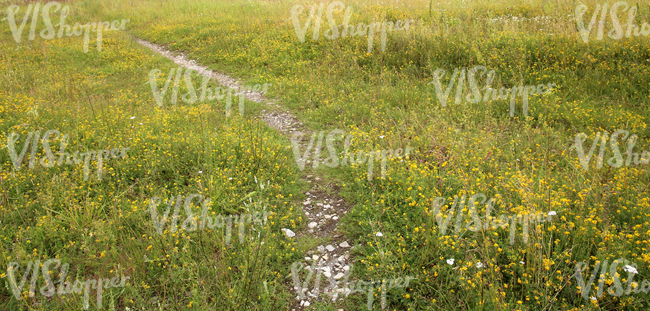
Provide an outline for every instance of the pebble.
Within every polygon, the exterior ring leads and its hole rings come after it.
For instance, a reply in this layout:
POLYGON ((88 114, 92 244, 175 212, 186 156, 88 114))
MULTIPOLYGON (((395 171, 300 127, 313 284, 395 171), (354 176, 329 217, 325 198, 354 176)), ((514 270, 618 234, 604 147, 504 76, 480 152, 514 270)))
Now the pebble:
POLYGON ((347 241, 345 241, 341 243, 340 242, 339 246, 345 248, 349 247, 349 245, 347 241))
POLYGON ((309 228, 315 228, 318 224, 315 222, 310 222, 308 225, 309 228))
POLYGON ((292 230, 284 228, 280 229, 283 231, 288 238, 291 238, 295 236, 295 234, 292 230))
POLYGON ((326 248, 329 252, 331 252, 335 250, 335 248, 331 245, 327 245, 326 248))

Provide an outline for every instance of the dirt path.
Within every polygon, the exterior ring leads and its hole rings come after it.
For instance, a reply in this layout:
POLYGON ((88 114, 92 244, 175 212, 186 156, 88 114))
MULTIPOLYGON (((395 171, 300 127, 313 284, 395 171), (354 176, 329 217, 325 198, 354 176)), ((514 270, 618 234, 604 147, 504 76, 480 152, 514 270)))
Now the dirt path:
MULTIPOLYGON (((311 184, 310 190, 304 194, 308 197, 302 204, 303 213, 308 219, 306 228, 300 232, 296 232, 293 238, 302 237, 314 238, 331 237, 331 245, 320 245, 315 249, 309 251, 304 259, 304 269, 308 270, 315 266, 314 275, 307 286, 319 282, 314 279, 320 280, 321 275, 325 277, 320 286, 314 286, 313 290, 302 289, 304 295, 301 300, 298 293, 301 289, 294 286, 293 276, 288 275, 288 282, 295 291, 297 300, 293 304, 293 310, 301 310, 305 307, 310 306, 315 300, 330 299, 334 301, 346 295, 350 290, 344 288, 345 275, 351 270, 350 245, 338 230, 339 219, 350 210, 351 206, 338 196, 340 187, 315 175, 318 174, 309 168, 310 161, 305 162, 305 172, 301 178, 311 184), (325 289, 321 296, 319 292, 321 287, 325 289)), ((262 92, 244 91, 245 98, 256 103, 265 103, 273 107, 273 111, 262 110, 262 119, 270 126, 281 132, 290 139, 294 132, 303 133, 300 151, 304 151, 312 134, 293 114, 277 106, 274 100, 269 100, 262 92)), ((185 54, 171 51, 164 47, 138 38, 133 38, 136 42, 171 60, 179 66, 196 71, 200 74, 215 80, 221 85, 235 89, 235 95, 239 95, 240 83, 234 78, 197 64, 196 61, 188 59, 185 54)), ((299 281, 305 282, 304 275, 299 281)), ((283 230, 285 235, 289 234, 283 230)))

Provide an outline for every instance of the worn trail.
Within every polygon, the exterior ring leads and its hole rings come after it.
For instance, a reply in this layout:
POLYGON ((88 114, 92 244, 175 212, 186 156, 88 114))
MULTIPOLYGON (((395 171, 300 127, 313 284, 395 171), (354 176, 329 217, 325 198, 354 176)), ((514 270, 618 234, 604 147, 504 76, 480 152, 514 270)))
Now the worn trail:
MULTIPOLYGON (((331 237, 331 245, 321 245, 307 253, 303 263, 296 264, 307 270, 315 268, 312 283, 315 278, 319 280, 321 275, 326 277, 325 281, 321 282, 321 286, 316 286, 310 291, 306 288, 301 288, 302 284, 293 287, 297 298, 293 305, 294 310, 301 310, 309 305, 315 300, 328 298, 334 301, 349 293, 349 289, 344 288, 347 277, 351 271, 350 245, 338 230, 339 219, 351 208, 339 195, 339 187, 312 172, 313 175, 304 174, 302 178, 311 184, 311 189, 304 194, 308 197, 303 203, 303 211, 308 220, 307 228, 301 232, 296 232, 296 237, 307 237, 312 238, 331 237), (319 293, 322 287, 323 292, 319 293)), ((207 67, 197 64, 195 60, 188 59, 185 54, 171 51, 162 46, 134 37, 136 42, 171 60, 176 64, 187 69, 191 69, 202 75, 215 80, 223 86, 229 87, 235 90, 235 96, 243 92, 246 99, 258 103, 265 103, 274 107, 273 111, 262 110, 262 120, 288 137, 297 132, 303 134, 303 141, 299 142, 301 150, 305 150, 306 140, 311 134, 294 115, 277 107, 274 100, 267 99, 263 93, 250 90, 240 91, 240 83, 233 77, 211 70, 207 67)), ((292 275, 288 275, 288 281, 291 285, 295 285, 292 275)), ((300 281, 304 282, 305 272, 300 272, 300 281)))

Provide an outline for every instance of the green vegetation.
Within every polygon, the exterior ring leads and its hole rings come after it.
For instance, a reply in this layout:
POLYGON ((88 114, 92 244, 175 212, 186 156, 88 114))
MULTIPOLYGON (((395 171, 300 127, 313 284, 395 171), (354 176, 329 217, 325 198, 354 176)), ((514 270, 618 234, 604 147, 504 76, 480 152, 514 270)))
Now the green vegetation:
MULTIPOLYGON (((20 44, 15 42, 5 19, 0 35, 0 268, 19 261, 18 279, 30 260, 57 258, 69 265, 72 280, 128 275, 127 287, 104 290, 104 307, 110 310, 288 310, 295 302, 289 267, 321 241, 308 237, 286 238, 280 228, 300 232, 304 224, 300 201, 307 186, 302 182, 287 137, 266 125, 259 116, 269 106, 246 101, 246 115, 225 117, 225 101, 167 104, 158 108, 149 85, 149 71, 161 70, 160 86, 175 63, 134 42, 132 36, 169 47, 212 69, 244 80, 246 85, 272 83, 267 92, 313 130, 341 129, 354 136, 351 152, 414 147, 408 160, 392 160, 383 180, 376 164, 372 182, 368 182, 366 164, 315 170, 342 187, 342 195, 355 206, 340 222, 349 240, 364 245, 353 250, 354 279, 365 280, 414 276, 408 288, 392 288, 386 293, 390 310, 648 310, 649 294, 605 295, 596 301, 584 301, 574 277, 576 262, 589 262, 589 276, 597 260, 625 258, 638 264, 637 281, 650 278, 649 165, 596 168, 593 159, 587 172, 581 166, 574 146, 576 134, 583 132, 589 137, 584 145, 587 150, 597 132, 625 129, 640 136, 634 151, 650 150, 650 37, 595 40, 597 24, 587 45, 580 39, 574 18, 577 1, 455 1, 451 4, 423 1, 343 2, 354 9, 350 24, 414 19, 408 30, 389 32, 384 53, 376 39, 372 53, 367 53, 367 37, 357 36, 329 40, 322 35, 329 26, 323 13, 320 38, 313 42, 311 25, 302 44, 297 38, 291 19, 292 1, 116 0, 65 2, 71 8, 66 24, 130 19, 125 31, 104 32, 101 53, 93 44, 83 53, 83 36, 27 40, 31 23, 26 23, 20 44), (267 225, 248 232, 245 243, 225 244, 224 229, 157 234, 149 214, 149 200, 193 193, 212 199, 211 214, 239 214, 266 209, 271 212, 267 225), (439 233, 431 204, 437 196, 448 199, 441 212, 446 215, 455 197, 478 193, 497 199, 493 215, 557 211, 553 221, 533 227, 525 245, 518 229, 514 245, 509 244, 509 229, 439 233), (479 65, 495 70, 494 88, 556 83, 551 94, 530 97, 528 116, 524 118, 518 97, 515 118, 509 116, 509 101, 453 104, 454 86, 447 107, 441 107, 431 83, 434 70, 445 69, 444 89, 454 69, 479 65), (102 181, 92 172, 88 181, 83 181, 83 164, 28 168, 30 149, 16 171, 5 146, 11 132, 21 135, 15 149, 20 152, 29 131, 52 129, 71 136, 66 150, 80 151, 130 147, 127 158, 105 163, 102 181)), ((29 298, 29 283, 22 290, 22 300, 15 300, 3 270, 0 303, 1 310, 66 310, 83 308, 83 293, 46 298, 38 292, 43 283, 39 277, 36 296, 29 298)), ((316 303, 317 310, 364 310, 366 295, 354 294, 342 301, 316 303)), ((650 22, 650 6, 640 2, 635 23, 650 22)), ((587 24, 598 1, 589 0, 584 18, 587 24)), ((299 22, 304 23, 312 3, 305 3, 299 22)), ((376 287, 374 308, 379 310, 380 290, 376 287)), ((21 22, 26 6, 21 1, 17 21, 21 22)), ((343 22, 343 11, 333 14, 338 24, 343 22)), ((472 221, 468 213, 463 215, 464 227, 472 221)), ((478 215, 484 215, 486 206, 477 206, 478 215)), ((615 278, 608 274, 605 290, 615 278)), ((188 92, 182 82, 178 94, 188 92)), ((202 79, 192 79, 197 90, 202 79)), ((604 161, 614 155, 609 147, 604 161)), ((619 13, 623 25, 628 14, 619 13)), ((57 152, 59 140, 50 143, 57 152)))

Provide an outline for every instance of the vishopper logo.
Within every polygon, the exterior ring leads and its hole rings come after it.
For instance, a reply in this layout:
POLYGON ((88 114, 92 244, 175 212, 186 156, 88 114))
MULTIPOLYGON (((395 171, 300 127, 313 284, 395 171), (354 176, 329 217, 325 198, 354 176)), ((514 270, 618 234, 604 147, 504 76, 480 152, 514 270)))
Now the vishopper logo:
MULTIPOLYGON (((332 40, 349 36, 364 36, 367 34, 368 39, 367 49, 368 53, 372 53, 375 32, 381 30, 381 51, 384 52, 386 45, 386 31, 392 31, 394 26, 396 30, 409 30, 409 22, 414 24, 413 20, 390 22, 383 21, 382 23, 374 22, 369 25, 363 23, 359 23, 356 28, 356 33, 354 25, 348 25, 350 19, 352 14, 353 8, 350 6, 345 10, 341 33, 333 16, 333 12, 340 12, 345 8, 345 4, 340 1, 336 1, 329 4, 327 8, 326 15, 330 28, 323 33, 325 37, 332 40)), ((317 41, 320 35, 320 29, 324 5, 322 2, 318 8, 318 14, 314 21, 314 16, 316 9, 316 4, 312 5, 308 18, 302 28, 299 21, 298 15, 303 12, 304 7, 301 5, 294 5, 291 10, 291 19, 297 36, 301 42, 305 42, 305 35, 313 19, 314 25, 312 40, 317 41)))
MULTIPOLYGON (((624 34, 626 38, 632 37, 632 31, 634 31, 634 36, 646 36, 650 35, 650 24, 644 22, 641 27, 634 24, 638 8, 635 6, 630 6, 626 1, 620 1, 613 4, 609 11, 611 18, 613 28, 607 34, 611 39, 618 40, 622 38, 624 34), (626 31, 622 28, 618 16, 618 10, 622 7, 622 12, 628 11, 627 18, 626 31)), ((583 16, 587 10, 587 6, 582 4, 577 6, 575 10, 575 17, 580 36, 585 43, 589 43, 589 37, 596 20, 599 10, 601 13, 600 20, 598 23, 598 31, 596 39, 603 40, 605 22, 608 10, 608 4, 605 2, 601 9, 601 5, 597 4, 590 21, 586 28, 583 20, 583 16)))
MULTIPOLYGON (((97 308, 102 310, 103 289, 125 287, 125 282, 131 277, 127 276, 122 276, 119 285, 120 277, 117 276, 111 279, 107 278, 102 279, 81 281, 78 278, 74 283, 65 281, 69 268, 68 262, 62 265, 60 259, 49 259, 43 263, 41 271, 42 271, 44 286, 40 288, 40 293, 47 297, 52 297, 55 293, 61 296, 67 294, 74 293, 79 295, 84 288, 84 309, 88 310, 90 287, 96 290, 97 308), (58 289, 57 292, 50 275, 51 264, 56 264, 55 269, 61 266, 59 274, 58 289)), ((7 269, 8 282, 11 288, 12 293, 17 300, 21 300, 22 296, 22 290, 29 275, 31 268, 32 274, 28 297, 34 297, 36 288, 39 270, 41 268, 40 259, 33 262, 30 260, 19 284, 16 280, 16 273, 20 266, 17 262, 10 262, 7 269)))
MULTIPOLYGON (((97 48, 100 53, 102 50, 102 32, 112 30, 125 30, 125 24, 131 20, 127 19, 122 19, 120 24, 119 20, 100 22, 95 22, 82 25, 75 23, 74 27, 64 24, 69 12, 69 7, 65 5, 62 9, 58 2, 49 2, 42 7, 42 18, 46 28, 39 33, 43 39, 50 40, 56 36, 60 39, 63 35, 65 29, 67 36, 79 36, 84 32, 84 53, 88 53, 88 48, 90 36, 90 31, 95 31, 97 34, 97 48), (60 16, 59 23, 53 26, 50 16, 50 9, 54 6, 53 12, 61 11, 60 16), (55 31, 54 26, 60 27, 58 33, 55 31)), ((34 41, 39 15, 40 3, 29 4, 19 27, 17 27, 15 16, 19 12, 20 7, 16 5, 12 5, 7 8, 6 16, 2 21, 7 20, 13 36, 16 42, 20 43, 23 30, 32 13, 30 32, 28 37, 30 41, 34 41)))
MULTIPOLYGON (((226 116, 229 117, 231 113, 232 99, 234 88, 228 88, 216 87, 213 91, 208 85, 210 78, 204 75, 200 89, 200 97, 197 97, 197 93, 192 82, 192 75, 195 70, 187 69, 183 75, 184 67, 179 67, 171 69, 161 90, 158 86, 157 80, 161 72, 159 69, 152 69, 149 74, 149 83, 156 103, 159 107, 163 107, 163 101, 172 81, 173 76, 174 82, 172 87, 171 96, 171 104, 174 105, 177 103, 178 91, 182 76, 188 92, 182 96, 182 101, 189 104, 193 104, 198 101, 199 102, 218 100, 222 100, 226 97, 226 116)), ((269 83, 264 83, 263 88, 259 83, 251 87, 244 87, 245 90, 251 90, 255 92, 267 93, 267 86, 273 85, 269 83)), ((245 91, 239 91, 239 112, 243 117, 244 109, 244 103, 245 91)))
POLYGON ((355 293, 362 293, 367 292, 367 309, 371 311, 374 299, 374 284, 381 288, 381 303, 382 309, 386 309, 386 290, 392 288, 397 288, 408 287, 410 281, 417 278, 407 276, 405 280, 401 277, 394 279, 387 279, 365 282, 360 280, 358 281, 347 282, 353 267, 351 264, 349 269, 343 274, 335 276, 328 272, 332 270, 335 262, 334 257, 326 267, 317 267, 317 261, 314 261, 310 267, 306 267, 302 262, 294 262, 291 268, 292 272, 291 274, 294 285, 294 289, 299 293, 298 298, 303 300, 306 298, 305 294, 308 290, 309 283, 314 273, 316 273, 313 290, 308 293, 311 296, 316 298, 319 296, 321 275, 325 272, 329 273, 329 285, 323 289, 323 293, 334 298, 338 297, 338 292, 345 292, 346 296, 355 293), (309 271, 304 282, 300 283, 300 270, 303 269, 309 271), (337 280, 343 278, 342 283, 342 289, 339 288, 339 284, 337 280))
MULTIPOLYGON (((265 224, 269 214, 265 206, 262 212, 249 213, 240 215, 230 215, 226 216, 218 215, 215 217, 208 216, 208 210, 211 203, 211 199, 205 199, 201 194, 191 194, 184 199, 184 209, 187 217, 180 228, 188 232, 192 232, 198 229, 203 231, 206 227, 210 229, 221 228, 227 223, 225 232, 226 238, 226 245, 230 245, 233 220, 238 223, 240 244, 244 244, 245 223, 251 223, 260 225, 265 224), (203 200, 200 224, 197 220, 192 210, 192 204, 195 199, 198 199, 196 203, 197 207, 203 200)), ((150 199, 150 206, 149 210, 156 232, 160 235, 165 233, 163 228, 168 219, 171 209, 175 201, 175 206, 169 230, 173 233, 178 230, 179 213, 183 196, 179 195, 165 201, 166 209, 160 216, 157 208, 161 201, 160 197, 154 197, 150 199)))
POLYGON ((507 100, 510 96, 510 116, 514 118, 516 99, 517 96, 521 96, 523 101, 523 114, 527 117, 528 107, 528 95, 542 95, 550 93, 551 89, 556 85, 555 83, 543 84, 536 86, 523 86, 508 88, 502 87, 497 94, 497 89, 490 88, 495 76, 495 70, 488 71, 485 66, 475 66, 468 71, 464 66, 459 73, 458 67, 455 69, 444 92, 441 81, 447 72, 443 69, 434 70, 433 81, 429 83, 434 85, 436 94, 441 106, 446 107, 449 96, 455 82, 459 81, 456 87, 455 100, 455 104, 459 104, 463 101, 463 88, 467 80, 469 80, 469 89, 471 93, 466 95, 464 98, 467 102, 474 104, 491 100, 507 100), (482 95, 478 86, 476 74, 480 71, 480 78, 487 73, 486 84, 482 89, 486 92, 482 95))
MULTIPOLYGON (((78 150, 71 155, 65 151, 68 141, 69 135, 63 135, 60 141, 59 158, 57 163, 54 154, 50 147, 50 138, 53 134, 56 135, 54 140, 61 138, 61 132, 57 130, 50 130, 45 132, 42 141, 43 149, 45 156, 41 158, 39 162, 44 168, 50 168, 57 164, 58 166, 62 165, 64 160, 67 165, 84 163, 84 180, 88 181, 89 175, 89 166, 91 160, 97 160, 97 175, 99 180, 102 180, 103 167, 103 163, 109 159, 124 158, 127 156, 126 152, 131 148, 114 148, 110 150, 91 150, 79 154, 78 150)), ((15 146, 21 136, 15 132, 7 136, 7 146, 12 163, 17 172, 21 170, 21 165, 27 150, 30 144, 32 145, 29 164, 30 169, 34 168, 37 160, 39 160, 36 156, 40 139, 40 130, 30 132, 25 140, 21 153, 17 154, 15 146)))
POLYGON ((608 140, 608 131, 602 133, 598 132, 593 142, 589 151, 586 156, 583 148, 583 144, 587 138, 586 133, 580 133, 575 136, 575 145, 569 149, 575 148, 577 152, 580 163, 584 170, 588 171, 590 162, 596 147, 600 142, 600 148, 596 163, 596 168, 602 168, 608 141, 613 152, 614 156, 608 159, 607 164, 612 167, 619 168, 624 164, 629 167, 634 159, 634 165, 645 164, 650 163, 650 153, 647 151, 643 151, 639 160, 639 154, 633 151, 635 145, 639 136, 632 134, 630 137, 628 131, 619 129, 613 133, 608 140), (626 157, 625 162, 618 146, 618 138, 622 135, 621 141, 627 139, 627 144, 626 157))
MULTIPOLYGON (((630 265, 628 260, 624 258, 618 258, 611 263, 609 271, 609 277, 613 278, 613 282, 606 282, 613 285, 608 288, 607 292, 614 297, 619 297, 624 294, 629 295, 633 289, 635 294, 640 292, 646 293, 650 293, 650 282, 645 278, 640 287, 637 282, 633 282, 634 275, 638 274, 636 262, 630 265), (622 263, 626 265, 622 269, 628 273, 626 288, 623 290, 623 285, 617 273, 618 265, 622 263)), ((589 265, 585 262, 580 262, 576 264, 575 271, 575 276, 582 296, 587 302, 589 299, 594 300, 602 297, 607 273, 608 260, 601 262, 597 262, 591 275, 586 284, 582 274, 589 265), (600 267, 601 269, 596 297, 588 297, 600 267)))
MULTIPOLYGON (((344 135, 345 138, 343 157, 340 162, 341 166, 345 166, 349 160, 350 164, 362 164, 368 160, 368 169, 367 178, 370 181, 374 172, 374 159, 381 159, 381 170, 382 178, 385 178, 386 164, 386 159, 397 158, 402 158, 403 149, 374 151, 368 152, 358 150, 356 160, 354 154, 349 152, 353 136, 350 134, 346 136, 344 131, 337 129, 329 132, 326 138, 326 145, 330 156, 324 160, 324 165, 333 168, 338 167, 339 163, 339 157, 334 146, 335 139, 340 135, 341 139, 344 135)), ((296 162, 300 170, 304 170, 306 161, 313 146, 317 133, 313 133, 310 141, 305 151, 301 154, 299 142, 305 134, 298 132, 294 132, 291 139, 292 148, 296 162)), ((319 166, 321 149, 325 131, 321 131, 318 135, 318 140, 313 162, 313 168, 315 169, 319 166)), ((408 157, 413 148, 407 146, 404 157, 408 157)))
MULTIPOLYGON (((513 245, 515 241, 516 225, 518 223, 522 224, 523 242, 527 245, 529 236, 529 225, 539 224, 552 221, 551 216, 556 215, 556 211, 552 211, 547 214, 546 220, 543 219, 543 213, 538 212, 527 214, 520 214, 508 216, 503 214, 497 219, 492 220, 491 212, 494 208, 496 199, 492 198, 487 202, 484 222, 481 220, 476 209, 476 204, 484 204, 488 197, 483 194, 479 193, 470 197, 468 205, 469 209, 469 215, 473 221, 467 223, 466 228, 473 232, 490 229, 492 230, 498 227, 504 229, 509 226, 510 230, 510 245, 513 245)), ((433 216, 441 235, 446 235, 448 227, 455 211, 456 218, 455 227, 455 231, 458 235, 462 228, 462 212, 466 203, 466 194, 461 197, 455 196, 453 204, 444 218, 440 208, 445 205, 446 198, 442 197, 437 197, 432 203, 433 216)))

